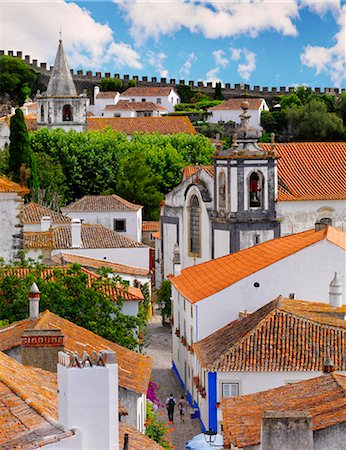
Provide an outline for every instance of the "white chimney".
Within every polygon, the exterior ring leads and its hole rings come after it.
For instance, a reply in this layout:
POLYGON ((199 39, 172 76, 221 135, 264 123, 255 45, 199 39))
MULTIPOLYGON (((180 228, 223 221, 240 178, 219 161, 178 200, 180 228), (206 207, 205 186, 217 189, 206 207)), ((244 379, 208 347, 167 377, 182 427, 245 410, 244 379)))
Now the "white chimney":
POLYGON ((334 307, 341 307, 343 303, 342 294, 342 285, 338 277, 337 273, 336 271, 334 277, 329 286, 329 304, 334 307))
POLYGON ((38 287, 36 283, 34 282, 31 286, 28 297, 29 299, 29 316, 30 320, 33 320, 39 317, 39 310, 40 292, 38 287))
POLYGON ((81 360, 77 354, 70 354, 59 352, 57 373, 58 377, 58 421, 68 429, 75 428, 81 432, 83 443, 83 448, 90 450, 108 449, 113 450, 119 449, 118 401, 118 366, 115 353, 111 351, 104 351, 99 354, 94 353, 91 359, 85 352, 81 360))
POLYGON ((97 96, 100 91, 100 87, 99 86, 95 86, 94 89, 94 104, 95 106, 97 96))
POLYGON ((50 229, 51 223, 51 217, 49 216, 42 216, 41 219, 41 231, 48 231, 50 229))
POLYGON ((17 110, 13 107, 11 107, 10 112, 11 115, 14 115, 15 114, 15 110, 17 110))
POLYGON ((26 106, 22 106, 22 109, 21 107, 23 114, 24 115, 28 115, 28 108, 26 106))
POLYGON ((180 254, 179 245, 176 243, 174 247, 173 258, 173 274, 175 277, 180 275, 181 273, 181 263, 180 254))
POLYGON ((82 225, 80 219, 72 219, 71 222, 71 246, 74 248, 81 248, 81 229, 82 225))

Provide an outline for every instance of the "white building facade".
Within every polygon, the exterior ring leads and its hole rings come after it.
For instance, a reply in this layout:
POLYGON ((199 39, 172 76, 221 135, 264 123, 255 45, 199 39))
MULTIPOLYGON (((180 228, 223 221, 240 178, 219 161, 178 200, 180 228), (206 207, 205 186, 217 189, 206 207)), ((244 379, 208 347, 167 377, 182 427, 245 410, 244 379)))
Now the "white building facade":
MULTIPOLYGON (((242 112, 241 104, 244 99, 240 98, 232 98, 218 105, 207 110, 209 114, 207 121, 211 123, 227 122, 231 121, 237 124, 241 123, 239 122, 239 116, 242 112)), ((251 125, 255 128, 261 128, 261 115, 262 111, 269 111, 269 108, 266 102, 263 98, 247 98, 249 105, 249 113, 250 117, 249 121, 251 125)))
POLYGON ((131 102, 150 102, 155 103, 163 107, 169 112, 174 112, 174 106, 180 103, 180 97, 174 88, 168 87, 143 87, 139 86, 137 87, 131 87, 129 88, 121 94, 121 100, 127 100, 131 102))

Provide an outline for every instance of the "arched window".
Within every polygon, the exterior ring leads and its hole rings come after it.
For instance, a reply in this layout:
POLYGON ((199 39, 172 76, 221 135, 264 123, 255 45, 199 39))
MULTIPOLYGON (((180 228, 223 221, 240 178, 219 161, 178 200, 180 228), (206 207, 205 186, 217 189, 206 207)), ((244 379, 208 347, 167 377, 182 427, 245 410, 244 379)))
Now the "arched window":
POLYGON ((195 256, 200 256, 200 212, 199 201, 196 195, 192 195, 190 202, 190 231, 189 235, 190 239, 189 246, 189 251, 195 256))
POLYGON ((72 110, 72 109, 71 105, 67 104, 63 106, 63 121, 73 121, 72 110))
POLYGON ((225 209, 226 207, 226 181, 225 174, 222 170, 219 175, 219 209, 225 209))
POLYGON ((320 223, 328 225, 332 225, 332 219, 328 217, 324 217, 320 219, 319 222, 320 223))
POLYGON ((41 122, 44 122, 44 107, 45 106, 41 105, 41 109, 40 113, 41 117, 41 122))
POLYGON ((262 177, 260 177, 258 173, 254 172, 253 172, 250 177, 249 182, 249 203, 250 207, 263 207, 263 194, 262 177))

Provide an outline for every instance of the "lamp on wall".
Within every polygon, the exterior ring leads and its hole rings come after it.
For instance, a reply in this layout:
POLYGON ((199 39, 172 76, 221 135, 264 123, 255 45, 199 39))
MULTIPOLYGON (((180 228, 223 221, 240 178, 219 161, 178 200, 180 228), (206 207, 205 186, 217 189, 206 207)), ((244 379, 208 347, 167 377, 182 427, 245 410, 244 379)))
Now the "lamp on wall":
POLYGON ((208 443, 211 446, 215 443, 217 432, 212 430, 213 429, 210 429, 206 431, 205 430, 204 435, 207 445, 208 443))

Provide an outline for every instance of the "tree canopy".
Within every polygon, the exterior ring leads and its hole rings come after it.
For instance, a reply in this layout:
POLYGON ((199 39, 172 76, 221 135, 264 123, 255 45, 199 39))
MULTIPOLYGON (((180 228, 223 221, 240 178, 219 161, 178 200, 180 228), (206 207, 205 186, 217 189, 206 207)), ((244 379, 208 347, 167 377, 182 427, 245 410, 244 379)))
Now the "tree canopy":
POLYGON ((103 91, 120 91, 123 85, 122 80, 117 78, 103 78, 99 84, 100 90, 103 91))
POLYGON ((23 61, 20 58, 4 55, 0 57, 0 92, 9 94, 11 98, 15 100, 19 105, 23 104, 27 96, 31 95, 31 92, 36 92, 38 85, 38 76, 39 74, 23 61))

